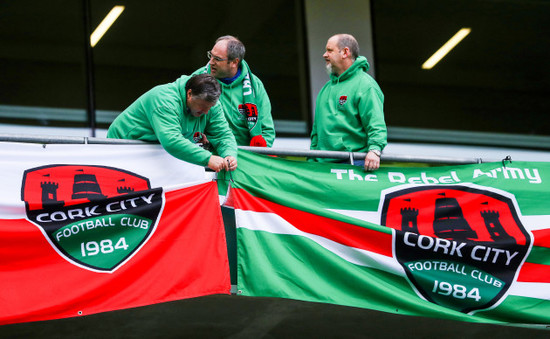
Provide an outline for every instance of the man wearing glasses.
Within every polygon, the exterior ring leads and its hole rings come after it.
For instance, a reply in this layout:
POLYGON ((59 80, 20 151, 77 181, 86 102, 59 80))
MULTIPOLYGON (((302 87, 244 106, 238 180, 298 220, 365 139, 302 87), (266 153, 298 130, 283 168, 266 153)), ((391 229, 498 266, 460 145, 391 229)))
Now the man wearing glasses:
POLYGON ((242 42, 235 37, 227 35, 217 39, 212 50, 207 52, 208 64, 198 70, 194 74, 208 73, 215 77, 221 85, 222 91, 220 102, 223 108, 226 119, 235 137, 237 145, 248 146, 271 147, 275 137, 275 131, 273 125, 270 100, 262 83, 259 78, 252 74, 248 65, 244 59, 245 48, 242 42))

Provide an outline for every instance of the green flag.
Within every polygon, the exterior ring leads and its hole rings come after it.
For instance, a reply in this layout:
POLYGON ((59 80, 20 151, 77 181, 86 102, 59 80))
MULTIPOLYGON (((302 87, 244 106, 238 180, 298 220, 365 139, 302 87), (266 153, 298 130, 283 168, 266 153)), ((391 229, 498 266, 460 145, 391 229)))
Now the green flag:
POLYGON ((359 167, 349 165, 309 163, 262 156, 243 151, 239 153, 239 169, 232 174, 233 179, 227 203, 235 208, 238 242, 238 288, 243 295, 280 297, 368 308, 393 313, 481 322, 550 323, 550 211, 549 198, 550 163, 518 162, 511 164, 493 163, 425 168, 382 168, 375 172, 365 172, 359 167))

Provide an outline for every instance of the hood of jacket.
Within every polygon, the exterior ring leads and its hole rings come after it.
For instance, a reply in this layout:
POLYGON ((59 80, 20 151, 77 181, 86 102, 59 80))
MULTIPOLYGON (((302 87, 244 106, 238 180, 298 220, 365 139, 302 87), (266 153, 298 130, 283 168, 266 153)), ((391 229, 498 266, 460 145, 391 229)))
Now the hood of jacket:
POLYGON ((337 76, 333 74, 329 75, 332 82, 338 82, 343 81, 349 78, 355 74, 356 73, 362 71, 366 73, 370 67, 370 66, 365 56, 359 56, 358 57, 352 65, 345 71, 341 74, 342 75, 337 76))

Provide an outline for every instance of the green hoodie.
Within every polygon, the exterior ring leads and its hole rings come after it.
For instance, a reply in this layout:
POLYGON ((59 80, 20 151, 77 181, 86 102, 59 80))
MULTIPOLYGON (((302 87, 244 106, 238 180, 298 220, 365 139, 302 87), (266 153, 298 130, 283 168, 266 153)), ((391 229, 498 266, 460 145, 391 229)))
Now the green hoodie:
POLYGON ((187 112, 185 84, 191 76, 183 75, 174 82, 157 86, 147 92, 140 97, 118 116, 109 127, 107 138, 132 139, 150 141, 158 141, 169 154, 181 160, 206 167, 212 153, 195 144, 200 141, 200 133, 204 133, 221 157, 232 156, 237 158, 237 146, 225 119, 222 108, 219 102, 206 114, 199 117, 194 117, 187 112))
MULTIPOLYGON (((268 147, 271 147, 275 138, 275 132, 271 112, 271 106, 269 98, 263 84, 260 79, 251 72, 245 60, 241 62, 241 75, 230 84, 226 84, 218 80, 222 88, 222 93, 220 99, 225 115, 225 117, 236 139, 237 145, 242 146, 249 146, 252 135, 247 122, 246 116, 238 110, 240 105, 244 104, 243 95, 243 82, 247 74, 250 74, 250 78, 253 91, 254 100, 258 110, 258 121, 261 127, 255 135, 261 134, 266 141, 268 147)), ((194 74, 210 73, 210 66, 206 65, 193 73, 194 74)))
MULTIPOLYGON (((331 75, 329 80, 321 90, 316 100, 315 120, 311 135, 311 150, 322 150, 356 152, 367 152, 374 149, 382 151, 387 143, 387 133, 383 111, 384 95, 376 82, 367 72, 369 65, 365 57, 359 56, 353 64, 343 73, 339 76, 331 75)), ((313 158, 313 161, 325 162, 336 161, 332 159, 313 158)))

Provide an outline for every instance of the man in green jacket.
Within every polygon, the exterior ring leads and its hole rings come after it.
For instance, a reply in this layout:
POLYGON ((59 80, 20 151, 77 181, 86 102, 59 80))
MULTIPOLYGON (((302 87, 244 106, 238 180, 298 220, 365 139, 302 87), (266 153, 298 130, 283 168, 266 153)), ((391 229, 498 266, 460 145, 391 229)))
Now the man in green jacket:
POLYGON ((207 74, 192 76, 182 76, 174 82, 157 86, 145 93, 120 114, 113 122, 109 128, 107 138, 132 139, 150 141, 158 141, 168 153, 181 160, 202 166, 206 166, 217 172, 223 169, 228 170, 234 170, 237 166, 237 148, 235 140, 225 119, 221 106, 218 102, 221 90, 219 85, 215 78, 207 74), (208 139, 219 155, 214 154, 198 145, 208 139))
MULTIPOLYGON (((387 143, 387 133, 383 111, 384 95, 376 82, 367 72, 369 65, 365 57, 359 55, 359 47, 355 38, 348 34, 336 34, 329 39, 326 46, 326 51, 323 55, 330 78, 321 90, 316 100, 315 119, 311 135, 311 150, 345 151, 350 152, 363 152, 367 154, 364 160, 355 163, 362 166, 369 171, 378 169, 380 164, 380 155, 387 143)), ((329 159, 315 158, 314 161, 336 161, 329 159)))
POLYGON ((275 132, 271 112, 271 104, 263 84, 258 77, 252 74, 248 65, 244 59, 245 47, 243 43, 235 37, 228 35, 217 39, 212 50, 207 52, 208 64, 198 70, 194 74, 209 73, 217 79, 222 89, 220 100, 227 121, 239 146, 250 146, 271 147, 275 138, 275 132))

